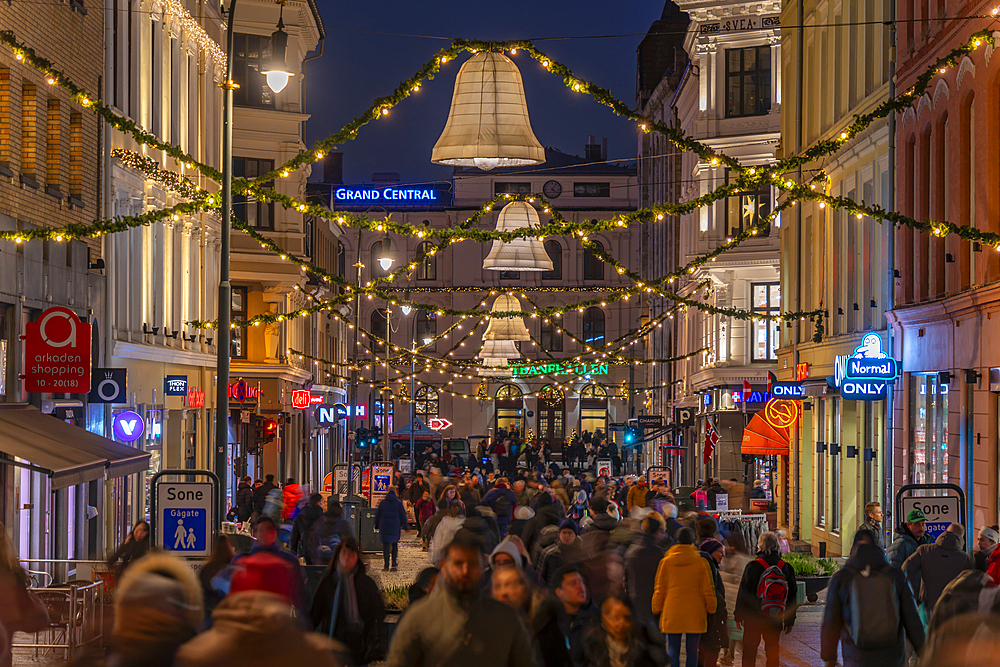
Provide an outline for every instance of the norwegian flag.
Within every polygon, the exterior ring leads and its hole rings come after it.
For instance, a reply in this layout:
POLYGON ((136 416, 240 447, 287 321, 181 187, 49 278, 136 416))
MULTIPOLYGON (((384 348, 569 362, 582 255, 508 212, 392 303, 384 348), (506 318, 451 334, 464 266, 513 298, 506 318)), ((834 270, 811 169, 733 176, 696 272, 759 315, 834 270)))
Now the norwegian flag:
POLYGON ((713 425, 711 419, 706 418, 706 434, 704 448, 704 463, 708 465, 714 452, 714 449, 720 438, 719 434, 713 425))

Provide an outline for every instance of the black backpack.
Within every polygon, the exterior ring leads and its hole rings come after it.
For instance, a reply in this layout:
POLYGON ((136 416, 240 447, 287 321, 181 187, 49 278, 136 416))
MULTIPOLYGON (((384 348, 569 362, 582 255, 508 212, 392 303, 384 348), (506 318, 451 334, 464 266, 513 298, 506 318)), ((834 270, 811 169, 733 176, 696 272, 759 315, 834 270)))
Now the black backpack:
POLYGON ((506 493, 499 493, 495 503, 495 511, 499 521, 507 521, 511 519, 513 507, 509 497, 506 493))
POLYGON ((868 650, 885 648, 893 644, 898 640, 900 623, 900 603, 895 581, 887 567, 876 571, 868 567, 863 571, 850 567, 845 567, 851 574, 849 594, 850 623, 848 629, 852 641, 859 649, 868 650))

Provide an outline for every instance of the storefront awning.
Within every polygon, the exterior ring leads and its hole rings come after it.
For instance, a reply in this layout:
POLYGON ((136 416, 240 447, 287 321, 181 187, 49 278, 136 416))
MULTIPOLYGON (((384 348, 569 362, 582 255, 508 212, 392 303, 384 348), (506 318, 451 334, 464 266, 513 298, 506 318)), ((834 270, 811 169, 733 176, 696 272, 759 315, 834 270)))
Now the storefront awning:
POLYGON ((110 478, 145 471, 148 467, 150 454, 103 437, 44 414, 32 406, 24 405, 0 406, 0 452, 28 461, 32 468, 49 476, 53 489, 64 488, 85 482, 103 478, 106 470, 110 478))
POLYGON ((761 412, 757 412, 744 429, 741 447, 741 454, 760 456, 789 455, 789 434, 787 429, 775 428, 764 419, 761 412))

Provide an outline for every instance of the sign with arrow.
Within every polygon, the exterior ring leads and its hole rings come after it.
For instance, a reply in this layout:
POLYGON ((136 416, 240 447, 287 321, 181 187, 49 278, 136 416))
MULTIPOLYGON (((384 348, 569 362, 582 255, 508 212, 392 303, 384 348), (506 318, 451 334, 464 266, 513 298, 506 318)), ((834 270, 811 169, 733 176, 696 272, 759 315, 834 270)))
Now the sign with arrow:
POLYGON ((452 422, 446 419, 436 417, 429 420, 429 426, 432 430, 439 431, 446 430, 452 426, 452 422))

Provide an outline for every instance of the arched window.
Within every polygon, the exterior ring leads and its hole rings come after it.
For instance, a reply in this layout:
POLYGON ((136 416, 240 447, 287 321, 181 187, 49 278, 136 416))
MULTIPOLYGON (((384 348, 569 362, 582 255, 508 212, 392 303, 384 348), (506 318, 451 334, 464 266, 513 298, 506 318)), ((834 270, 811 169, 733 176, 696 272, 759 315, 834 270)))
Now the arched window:
POLYGON ((423 241, 417 247, 417 257, 426 254, 425 259, 418 264, 416 270, 416 279, 431 281, 436 280, 436 257, 431 252, 434 248, 434 244, 428 241, 423 241))
POLYGON ((560 389, 551 385, 545 385, 538 393, 538 398, 549 404, 559 402, 565 399, 565 393, 560 389))
POLYGON ((415 403, 414 410, 417 418, 426 423, 432 418, 437 418, 439 411, 439 393, 436 388, 428 386, 422 386, 415 391, 415 403))
POLYGON ((595 250, 603 254, 605 247, 598 241, 591 241, 584 251, 584 280, 604 280, 604 262, 595 254, 595 250))
POLYGON ((587 344, 593 347, 603 346, 605 338, 605 316, 603 311, 597 307, 590 307, 584 312, 583 321, 583 341, 587 344))
POLYGON ((540 325, 540 332, 539 343, 544 350, 553 351, 563 351, 563 339, 560 327, 554 322, 548 319, 544 319, 540 325))
POLYGON ((544 271, 541 275, 542 280, 562 280, 562 248, 560 242, 553 240, 549 240, 544 243, 544 250, 552 261, 553 267, 551 271, 544 271))
POLYGON ((371 313, 370 326, 370 333, 372 337, 370 342, 373 352, 382 352, 386 347, 382 341, 386 339, 387 331, 387 326, 386 313, 385 309, 376 309, 371 313))
POLYGON ((601 386, 593 384, 589 384, 583 388, 580 394, 582 399, 590 399, 607 400, 607 392, 605 388, 601 386))
POLYGON ((416 345, 419 347, 423 346, 423 351, 434 351, 436 346, 434 342, 425 345, 424 339, 432 339, 436 337, 436 313, 421 310, 416 313, 415 332, 416 345))
POLYGON ((504 384, 497 389, 496 398, 500 400, 518 400, 522 398, 523 394, 518 386, 511 384, 504 384))
MULTIPOLYGON (((368 268, 371 276, 378 278, 388 275, 389 271, 383 270, 378 260, 382 255, 383 240, 377 240, 370 248, 370 260, 368 268)), ((390 267, 391 272, 392 267, 390 267)))

